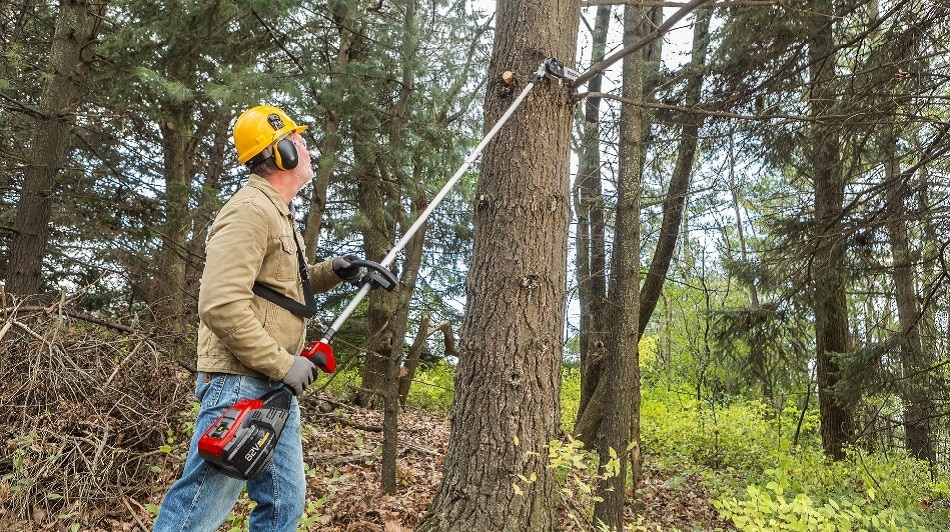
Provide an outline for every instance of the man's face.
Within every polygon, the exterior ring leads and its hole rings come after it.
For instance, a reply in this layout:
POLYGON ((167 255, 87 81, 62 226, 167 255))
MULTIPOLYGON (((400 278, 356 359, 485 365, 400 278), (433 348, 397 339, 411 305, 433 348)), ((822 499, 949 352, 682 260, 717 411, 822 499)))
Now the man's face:
POLYGON ((293 141, 297 148, 298 158, 298 164, 294 169, 295 174, 298 179, 298 190, 303 187, 312 180, 314 174, 312 166, 312 159, 311 154, 308 149, 306 140, 298 133, 293 133, 289 138, 293 141))

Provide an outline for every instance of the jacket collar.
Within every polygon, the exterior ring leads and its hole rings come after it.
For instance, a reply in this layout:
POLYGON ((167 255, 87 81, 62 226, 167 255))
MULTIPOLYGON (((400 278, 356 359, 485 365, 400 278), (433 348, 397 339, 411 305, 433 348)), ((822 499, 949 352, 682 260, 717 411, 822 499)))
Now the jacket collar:
POLYGON ((251 174, 247 185, 262 191, 266 197, 271 200, 282 216, 290 216, 291 212, 290 212, 288 204, 284 203, 283 197, 280 194, 267 180, 255 174, 251 174))

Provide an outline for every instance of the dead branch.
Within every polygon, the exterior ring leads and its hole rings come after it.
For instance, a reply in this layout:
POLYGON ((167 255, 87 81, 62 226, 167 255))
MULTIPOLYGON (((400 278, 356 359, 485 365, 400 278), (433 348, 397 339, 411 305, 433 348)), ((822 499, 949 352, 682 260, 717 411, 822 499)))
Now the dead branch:
POLYGON ((50 314, 55 311, 67 316, 114 329, 122 332, 131 333, 138 332, 135 328, 112 322, 96 317, 90 314, 58 306, 45 307, 39 306, 27 306, 12 309, 15 314, 17 311, 24 312, 42 312, 46 314, 50 314))
POLYGON ((441 331, 443 334, 444 352, 446 356, 458 357, 458 354, 454 338, 454 333, 450 323, 445 320, 430 328, 428 332, 429 335, 441 331))

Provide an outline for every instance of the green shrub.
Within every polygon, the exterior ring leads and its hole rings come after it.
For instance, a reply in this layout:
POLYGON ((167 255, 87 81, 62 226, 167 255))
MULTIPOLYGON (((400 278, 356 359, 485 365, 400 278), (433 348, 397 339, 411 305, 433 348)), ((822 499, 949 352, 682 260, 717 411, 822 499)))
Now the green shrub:
MULTIPOLYGON (((407 405, 425 410, 436 412, 449 412, 452 403, 454 394, 454 379, 455 367, 441 361, 426 368, 420 367, 416 372, 407 400, 407 405)), ((354 390, 360 387, 362 379, 359 367, 350 367, 339 371, 328 377, 322 377, 317 385, 325 387, 325 391, 333 398, 343 401, 347 400, 354 390)))
POLYGON ((906 530, 945 530, 950 514, 945 505, 930 502, 945 500, 949 478, 932 483, 926 463, 903 456, 864 455, 853 451, 845 460, 835 462, 825 459, 818 437, 818 414, 811 410, 804 415, 799 445, 792 450, 790 441, 801 413, 791 405, 778 414, 759 401, 738 400, 720 405, 698 401, 692 396, 661 389, 644 389, 641 411, 641 432, 646 462, 657 468, 699 472, 719 495, 714 505, 723 517, 732 521, 740 530, 875 531, 906 530))
POLYGON ((819 451, 815 450, 795 456, 775 456, 779 466, 766 470, 758 483, 747 486, 743 497, 727 496, 712 502, 724 518, 730 519, 741 531, 773 531, 883 531, 938 530, 926 522, 945 522, 946 516, 929 515, 925 521, 918 499, 926 490, 926 465, 906 458, 860 457, 854 454, 847 460, 836 462, 826 461, 819 451))
POLYGON ((455 367, 448 364, 443 361, 439 362, 425 369, 421 367, 417 370, 407 399, 407 404, 429 411, 446 412, 450 410, 454 396, 454 383, 455 367))
POLYGON ((580 399, 580 373, 579 368, 564 366, 562 372, 560 400, 561 409, 560 414, 560 424, 562 432, 566 434, 572 433, 577 414, 579 409, 580 399))
POLYGON ((760 471, 774 463, 769 451, 788 448, 787 437, 777 433, 768 419, 768 407, 759 401, 741 401, 726 405, 711 405, 699 402, 695 398, 660 389, 646 389, 641 404, 641 438, 645 451, 662 462, 666 461, 676 464, 691 464, 700 471, 708 470, 727 472, 760 471))

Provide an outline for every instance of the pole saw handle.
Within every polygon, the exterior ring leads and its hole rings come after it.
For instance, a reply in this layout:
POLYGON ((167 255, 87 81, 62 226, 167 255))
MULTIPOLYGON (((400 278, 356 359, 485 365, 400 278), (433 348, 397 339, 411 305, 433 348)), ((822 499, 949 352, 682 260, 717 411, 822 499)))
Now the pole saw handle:
POLYGON ((374 261, 363 259, 349 260, 350 265, 361 266, 371 270, 365 275, 354 283, 356 286, 362 286, 368 283, 376 287, 380 287, 388 291, 392 291, 398 285, 398 281, 393 273, 385 267, 374 261))
POLYGON ((311 361, 317 368, 326 373, 331 373, 335 371, 335 359, 332 348, 327 339, 313 340, 304 346, 300 354, 311 361))

